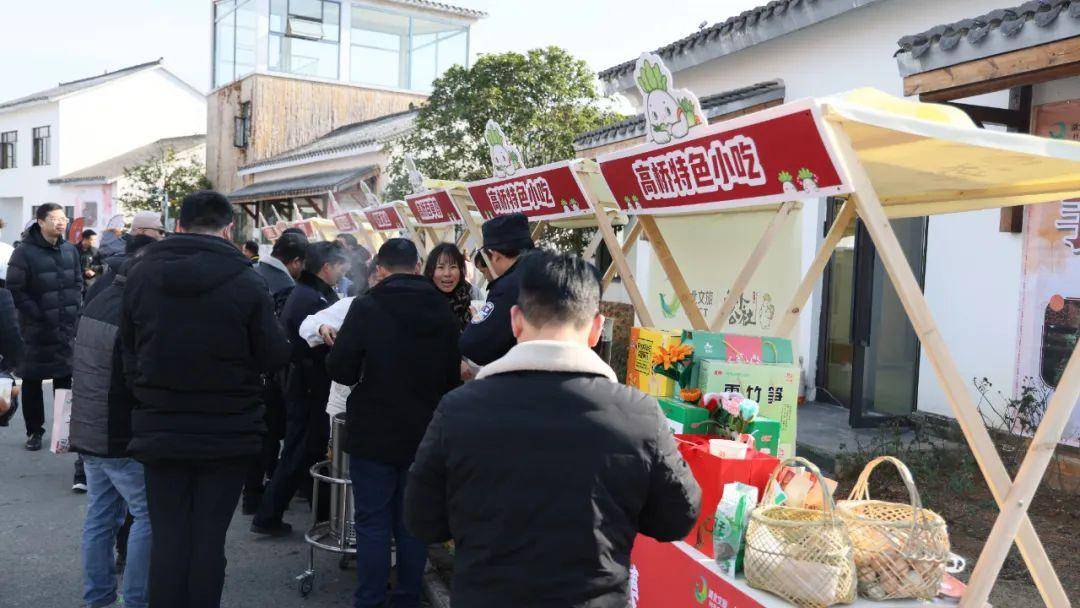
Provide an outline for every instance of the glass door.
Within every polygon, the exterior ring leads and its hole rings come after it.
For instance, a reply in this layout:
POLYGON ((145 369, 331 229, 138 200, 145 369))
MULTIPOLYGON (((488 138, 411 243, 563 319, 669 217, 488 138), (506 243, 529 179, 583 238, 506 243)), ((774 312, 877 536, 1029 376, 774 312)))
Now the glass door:
MULTIPOLYGON (((892 417, 909 414, 916 406, 920 345, 868 234, 860 222, 856 221, 847 231, 834 254, 824 277, 824 304, 822 314, 822 335, 818 371, 819 399, 848 407, 850 424, 854 427, 874 426, 892 417)), ((917 279, 922 283, 925 263, 926 218, 893 219, 892 226, 917 279)), ((830 199, 827 227, 831 225, 842 201, 830 199)))

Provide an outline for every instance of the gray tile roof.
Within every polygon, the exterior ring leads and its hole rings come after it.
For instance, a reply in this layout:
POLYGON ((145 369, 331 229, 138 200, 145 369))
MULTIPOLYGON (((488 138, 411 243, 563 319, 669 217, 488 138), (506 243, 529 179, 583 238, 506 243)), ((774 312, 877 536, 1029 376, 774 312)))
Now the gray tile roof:
POLYGON ((0 110, 3 110, 26 104, 42 101, 47 101, 104 83, 143 70, 156 67, 161 65, 163 59, 159 58, 158 60, 131 66, 103 74, 67 82, 63 82, 52 88, 0 103, 0 110))
POLYGON ((430 0, 390 0, 394 3, 413 6, 451 13, 463 16, 475 18, 483 18, 489 16, 486 12, 478 10, 452 5, 430 0))
POLYGON ((82 182, 91 182, 95 183, 111 181, 123 175, 125 169, 139 165, 153 158, 160 158, 170 147, 176 153, 181 153, 201 145, 205 145, 206 136, 202 134, 195 135, 167 138, 136 148, 123 154, 71 173, 48 180, 50 184, 66 184, 82 182))
POLYGON ((315 196, 348 188, 376 172, 377 167, 372 165, 362 167, 311 174, 250 184, 227 194, 228 198, 235 203, 252 202, 262 200, 273 200, 307 196, 315 196))
MULTIPOLYGON (((882 0, 774 0, 765 4, 701 29, 681 39, 655 50, 673 72, 700 64, 779 37, 861 7, 882 0)), ((632 76, 636 58, 599 72, 599 77, 610 93, 633 87, 632 76)))
POLYGON ((407 134, 412 128, 417 110, 411 109, 405 111, 383 116, 375 119, 344 125, 333 130, 309 143, 268 158, 243 166, 241 170, 257 169, 287 162, 311 159, 355 148, 360 148, 375 144, 381 144, 407 134))
POLYGON ((1000 8, 982 15, 947 24, 939 25, 921 33, 905 36, 898 41, 897 59, 902 75, 907 76, 1011 51, 1080 35, 1080 0, 1035 0, 1009 8, 1000 8))
MULTIPOLYGON (((708 119, 727 114, 770 101, 783 101, 785 94, 785 86, 783 80, 772 80, 707 96, 700 99, 702 109, 708 119)), ((644 114, 639 114, 628 119, 591 131, 577 135, 573 142, 576 150, 583 150, 640 137, 645 135, 646 125, 644 114)))

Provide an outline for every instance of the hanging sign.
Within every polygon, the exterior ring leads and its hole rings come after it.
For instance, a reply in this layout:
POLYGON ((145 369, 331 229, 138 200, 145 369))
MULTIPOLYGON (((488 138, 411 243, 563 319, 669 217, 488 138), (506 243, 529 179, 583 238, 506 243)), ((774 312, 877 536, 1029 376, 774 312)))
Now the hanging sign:
POLYGON ((467 190, 484 220, 515 213, 522 213, 532 219, 542 219, 549 220, 591 214, 583 188, 572 168, 573 161, 562 161, 548 165, 519 171, 516 175, 508 178, 493 178, 467 184, 467 190))
POLYGON ((661 214, 695 212, 780 203, 787 201, 830 196, 851 192, 840 176, 836 162, 824 139, 816 106, 808 100, 788 104, 729 121, 688 130, 682 138, 674 137, 684 129, 672 126, 670 143, 647 143, 641 146, 600 156, 598 160, 601 171, 621 209, 631 214, 661 214))
POLYGON ((439 189, 406 196, 405 200, 417 222, 423 226, 436 227, 462 223, 462 220, 454 204, 448 191, 444 189, 439 189))
POLYGON ((271 242, 276 241, 280 237, 281 233, 277 226, 273 225, 269 225, 267 226, 263 226, 260 230, 263 237, 267 240, 271 242))
POLYGON ((295 227, 301 229, 307 238, 311 238, 315 236, 315 228, 313 224, 310 220, 297 220, 290 223, 289 227, 295 227))
POLYGON ((364 212, 367 220, 375 231, 387 231, 400 230, 404 229, 404 223, 396 206, 392 203, 372 208, 365 209, 364 212))

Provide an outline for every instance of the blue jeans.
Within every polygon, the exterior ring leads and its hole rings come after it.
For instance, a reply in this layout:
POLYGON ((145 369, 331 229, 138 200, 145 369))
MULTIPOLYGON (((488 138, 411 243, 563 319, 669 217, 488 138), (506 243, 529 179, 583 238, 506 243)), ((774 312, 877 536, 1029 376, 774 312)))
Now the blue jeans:
POLYGON ((413 536, 406 530, 403 519, 403 499, 409 465, 394 466, 350 456, 350 474, 354 496, 358 585, 354 598, 354 608, 373 608, 382 606, 386 599, 391 566, 391 534, 396 541, 398 575, 396 588, 390 594, 392 608, 415 608, 419 606, 422 579, 427 557, 427 544, 413 536))
POLYGON ((91 608, 98 608, 116 603, 117 597, 117 574, 113 549, 118 532, 123 524, 128 511, 134 519, 127 542, 127 557, 123 581, 124 605, 129 608, 146 608, 148 604, 148 584, 151 538, 151 529, 147 506, 146 485, 143 466, 130 458, 105 458, 93 456, 83 456, 88 489, 88 505, 82 540, 82 557, 85 580, 83 600, 91 608))

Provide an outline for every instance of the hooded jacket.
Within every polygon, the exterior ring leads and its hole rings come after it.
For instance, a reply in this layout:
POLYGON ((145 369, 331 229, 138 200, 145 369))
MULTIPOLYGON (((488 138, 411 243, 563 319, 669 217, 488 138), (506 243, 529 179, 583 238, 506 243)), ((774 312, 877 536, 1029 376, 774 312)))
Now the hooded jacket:
POLYGON ((7 284, 19 313, 20 325, 26 348, 20 368, 21 375, 28 380, 71 376, 72 345, 84 284, 78 251, 60 235, 55 243, 49 243, 41 233, 40 225, 34 222, 27 231, 22 244, 14 250, 8 267, 7 284))
POLYGON ((346 316, 334 345, 326 359, 326 368, 332 380, 346 386, 356 385, 347 399, 347 431, 345 448, 351 455, 391 465, 406 465, 411 462, 436 406, 445 393, 460 384, 460 357, 457 346, 458 323, 446 298, 423 275, 393 274, 354 300, 346 316))
POLYGON ((135 399, 124 379, 121 342, 119 338, 119 328, 126 271, 122 268, 111 284, 95 299, 86 305, 80 318, 74 346, 70 432, 70 442, 72 451, 95 456, 115 458, 126 456, 131 434, 131 413, 135 399))
POLYGON ((586 346, 554 341, 530 341, 515 346, 507 355, 483 368, 475 380, 445 395, 428 429, 409 474, 404 506, 406 527, 427 543, 455 539, 456 547, 452 603, 455 608, 500 608, 504 606, 618 608, 627 606, 630 551, 638 532, 666 542, 684 538, 697 519, 701 492, 678 449, 655 399, 617 382, 613 370, 586 346))
POLYGON ((181 234, 148 246, 141 262, 130 271, 124 292, 121 322, 125 375, 139 403, 133 411, 131 453, 142 461, 165 459, 190 460, 247 457, 259 453, 264 431, 261 374, 281 368, 289 358, 290 344, 275 316, 264 283, 238 249, 220 237, 195 234, 181 234))

